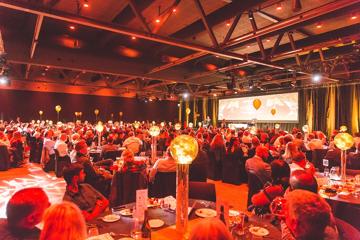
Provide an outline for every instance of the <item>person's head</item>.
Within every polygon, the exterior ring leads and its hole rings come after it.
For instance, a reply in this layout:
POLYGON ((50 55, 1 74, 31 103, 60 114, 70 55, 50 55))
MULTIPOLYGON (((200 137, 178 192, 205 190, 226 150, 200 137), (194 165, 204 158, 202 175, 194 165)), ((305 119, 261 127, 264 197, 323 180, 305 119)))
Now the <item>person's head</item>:
POLYGON ((288 164, 285 161, 281 160, 275 160, 271 162, 271 173, 273 181, 276 184, 288 184, 290 175, 290 168, 288 164))
POLYGON ((63 171, 63 175, 64 179, 68 186, 69 185, 76 185, 79 183, 80 183, 84 182, 86 174, 85 173, 82 165, 77 163, 74 163, 64 168, 63 171))
POLYGON ((108 136, 107 139, 107 143, 109 144, 113 144, 114 140, 114 136, 112 134, 108 136))
POLYGON ((290 189, 293 190, 300 189, 305 190, 315 193, 319 192, 318 191, 318 185, 315 177, 309 173, 304 170, 295 170, 295 171, 291 173, 289 182, 290 186, 290 189))
POLYGON ((233 239, 229 231, 223 223, 219 219, 215 218, 206 218, 204 219, 203 219, 195 225, 190 234, 189 240, 229 240, 233 239))
POLYGON ((88 148, 87 144, 86 144, 85 140, 81 140, 77 142, 75 146, 76 153, 77 152, 83 154, 85 154, 85 156, 88 152, 87 148, 88 148))
POLYGON ((295 152, 292 156, 292 162, 296 163, 300 163, 301 162, 306 161, 306 155, 302 152, 295 152))
POLYGON ((46 131, 44 135, 45 135, 46 138, 50 138, 51 139, 54 135, 54 131, 50 129, 51 130, 46 131))
POLYGON ((259 141, 258 137, 254 136, 252 138, 252 144, 255 148, 260 145, 260 139, 259 141))
POLYGON ((52 205, 51 207, 47 209, 44 215, 44 225, 43 229, 41 233, 40 240, 69 240, 67 239, 76 240, 85 240, 87 236, 86 225, 85 220, 79 208, 73 203, 64 201, 64 202, 57 204, 52 205))
POLYGON ((269 156, 269 151, 267 147, 262 146, 258 146, 255 151, 257 156, 263 159, 264 160, 266 160, 269 156))
POLYGON ((298 139, 303 139, 303 134, 301 132, 297 132, 295 136, 297 140, 298 139))
POLYGON ((286 224, 294 235, 296 239, 323 239, 324 233, 325 228, 329 225, 331 217, 331 209, 324 199, 317 194, 308 191, 302 190, 294 190, 286 195, 286 202, 284 210, 285 216, 285 222, 286 224))
POLYGON ((50 205, 48 197, 42 188, 37 188, 26 188, 18 191, 12 196, 7 204, 6 211, 8 225, 10 228, 21 229, 33 229, 37 224, 41 222, 44 212, 50 205))
POLYGON ((60 140, 64 142, 68 141, 67 140, 67 134, 65 133, 61 133, 59 137, 60 140))
POLYGON ((121 155, 121 156, 124 160, 125 163, 132 162, 134 161, 134 155, 132 151, 127 149, 123 151, 121 155))

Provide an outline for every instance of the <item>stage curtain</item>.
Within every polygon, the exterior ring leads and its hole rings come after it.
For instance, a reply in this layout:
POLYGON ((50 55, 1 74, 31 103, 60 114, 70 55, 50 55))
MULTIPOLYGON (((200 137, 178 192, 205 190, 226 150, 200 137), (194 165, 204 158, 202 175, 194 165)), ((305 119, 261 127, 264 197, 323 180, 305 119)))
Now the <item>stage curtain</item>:
MULTIPOLYGON (((336 86, 332 86, 325 89, 327 90, 326 95, 326 107, 325 105, 326 113, 326 131, 328 136, 330 136, 332 132, 335 128, 336 110, 337 87, 336 86)), ((319 106, 317 107, 322 107, 320 106, 319 106)))
POLYGON ((212 107, 212 122, 213 126, 217 126, 218 105, 218 99, 211 99, 212 107))
POLYGON ((313 127, 313 119, 314 115, 313 110, 313 97, 312 99, 313 94, 311 88, 310 90, 306 90, 304 91, 304 95, 306 110, 306 123, 309 127, 309 130, 312 131, 313 127))
POLYGON ((205 121, 208 113, 207 108, 208 110, 208 98, 206 97, 205 96, 202 100, 202 117, 203 121, 205 121))
POLYGON ((178 114, 178 122, 181 123, 182 121, 182 109, 183 101, 181 100, 179 101, 178 114))
POLYGON ((197 126, 197 119, 198 109, 197 102, 198 102, 196 98, 194 98, 193 103, 193 108, 192 112, 193 116, 193 122, 194 126, 197 126))
POLYGON ((360 95, 360 85, 352 85, 351 88, 351 107, 352 105, 351 114, 351 127, 352 133, 356 133, 359 132, 360 118, 360 109, 359 111, 360 105, 359 101, 360 95))

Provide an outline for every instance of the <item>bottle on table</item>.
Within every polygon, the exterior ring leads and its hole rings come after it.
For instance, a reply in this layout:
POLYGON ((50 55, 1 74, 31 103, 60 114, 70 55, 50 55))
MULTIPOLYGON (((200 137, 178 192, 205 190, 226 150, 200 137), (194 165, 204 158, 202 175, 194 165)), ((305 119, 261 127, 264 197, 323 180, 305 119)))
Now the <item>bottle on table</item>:
POLYGON ((224 207, 225 206, 221 205, 220 210, 220 217, 219 217, 221 221, 225 224, 226 227, 227 225, 225 218, 224 207))
POLYGON ((148 212, 149 211, 145 210, 144 215, 144 219, 141 230, 142 234, 142 239, 150 240, 151 238, 151 228, 149 222, 148 212))

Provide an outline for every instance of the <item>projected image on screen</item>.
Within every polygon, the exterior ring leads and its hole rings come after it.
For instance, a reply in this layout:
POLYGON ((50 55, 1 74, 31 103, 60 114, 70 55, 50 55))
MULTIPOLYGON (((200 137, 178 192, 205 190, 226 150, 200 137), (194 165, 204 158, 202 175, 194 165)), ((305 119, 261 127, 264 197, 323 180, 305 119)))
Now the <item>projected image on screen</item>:
POLYGON ((298 92, 294 92, 290 93, 267 95, 250 97, 246 97, 225 99, 219 99, 219 110, 218 119, 220 120, 224 119, 230 121, 250 121, 253 119, 257 119, 257 121, 261 121, 290 122, 298 122, 298 92), (259 99, 261 103, 259 108, 257 109, 253 106, 253 102, 255 99, 259 99))

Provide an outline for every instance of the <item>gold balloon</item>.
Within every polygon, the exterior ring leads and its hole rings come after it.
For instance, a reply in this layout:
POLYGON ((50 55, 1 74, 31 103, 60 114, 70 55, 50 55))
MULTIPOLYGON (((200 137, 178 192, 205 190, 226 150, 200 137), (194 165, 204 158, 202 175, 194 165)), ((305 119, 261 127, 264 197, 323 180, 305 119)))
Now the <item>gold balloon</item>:
POLYGON ((58 112, 60 112, 62 108, 61 107, 60 105, 56 105, 55 107, 55 111, 58 112))
POLYGON ((43 111, 41 109, 39 112, 39 115, 43 115, 43 111))
POLYGON ((181 129, 181 124, 180 123, 176 123, 175 126, 175 130, 177 130, 177 131, 181 129))
POLYGON ((257 110, 261 107, 261 103, 262 104, 260 99, 256 98, 255 100, 254 98, 253 105, 256 110, 257 110))
POLYGON ((173 158, 180 164, 190 164, 196 157, 198 153, 198 144, 195 138, 192 137, 188 135, 181 135, 172 140, 172 141, 170 145, 170 152, 173 158))
POLYGON ((95 109, 94 111, 95 115, 98 115, 99 113, 99 109, 95 109))
POLYGON ((190 108, 186 108, 186 113, 188 116, 191 112, 190 108))
POLYGON ((152 126, 149 130, 149 134, 154 137, 158 136, 160 133, 160 128, 157 126, 156 125, 152 126))
POLYGON ((271 114, 274 115, 276 114, 276 109, 274 108, 271 109, 271 114))
POLYGON ((350 134, 342 132, 342 133, 337 134, 334 139, 334 142, 337 147, 342 150, 347 150, 351 148, 352 147, 354 143, 354 139, 353 138, 350 134))

